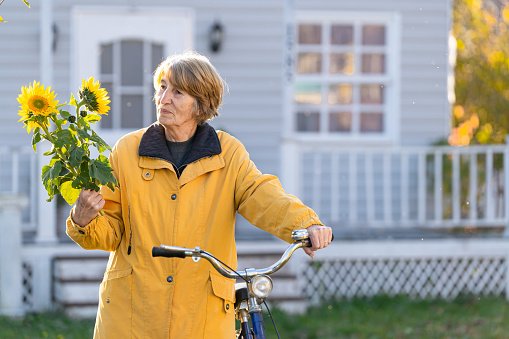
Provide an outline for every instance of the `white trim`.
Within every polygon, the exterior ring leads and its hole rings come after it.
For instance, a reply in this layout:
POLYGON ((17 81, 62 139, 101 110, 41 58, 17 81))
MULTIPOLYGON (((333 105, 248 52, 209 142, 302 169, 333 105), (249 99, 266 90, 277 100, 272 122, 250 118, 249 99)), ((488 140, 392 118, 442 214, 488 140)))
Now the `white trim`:
POLYGON ((94 53, 98 53, 99 44, 127 38, 146 40, 150 40, 157 43, 163 44, 164 48, 163 54, 166 55, 192 48, 194 43, 194 10, 186 8, 119 6, 112 7, 108 6, 76 6, 72 12, 72 30, 73 43, 71 55, 71 88, 79 88, 82 79, 92 76, 99 77, 98 59, 94 53), (170 32, 177 29, 185 34, 170 34, 170 32), (165 28, 155 30, 155 25, 165 28))
MULTIPOLYGON (((178 52, 182 52, 193 48, 195 36, 195 12, 192 8, 169 7, 114 6, 75 6, 72 12, 72 23, 71 40, 73 41, 71 51, 71 89, 76 92, 83 79, 87 79, 92 76, 100 80, 99 58, 98 57, 100 44, 112 43, 115 48, 119 40, 132 39, 161 44, 163 48, 163 57, 178 52)), ((117 94, 110 99, 114 102, 113 109, 113 129, 103 129, 102 134, 106 141, 113 144, 120 133, 130 132, 135 129, 119 129, 114 126, 120 126, 120 98, 117 94)), ((113 83, 119 84, 118 79, 113 79, 113 83)), ((148 121, 144 116, 143 124, 148 121)))
MULTIPOLYGON (((376 23, 384 24, 387 31, 387 41, 383 49, 386 54, 386 74, 379 76, 374 75, 368 79, 362 78, 362 82, 382 82, 388 86, 385 95, 386 100, 383 105, 384 117, 384 130, 383 134, 354 133, 341 135, 324 132, 318 133, 295 132, 295 110, 291 95, 295 81, 286 83, 286 99, 284 103, 285 123, 283 135, 286 140, 304 141, 309 142, 315 140, 343 145, 351 143, 369 145, 382 143, 392 145, 398 145, 400 141, 400 124, 401 58, 401 16, 399 12, 373 11, 368 12, 362 11, 299 11, 295 12, 294 18, 296 23, 309 22, 333 23, 337 22, 344 23, 376 23)), ((311 80, 315 79, 320 82, 329 81, 321 75, 298 75, 299 79, 311 80)), ((353 76, 345 76, 345 81, 355 85, 361 78, 353 74, 353 76)), ((313 46, 297 46, 294 40, 295 49, 313 49, 313 46)), ((296 50, 292 55, 292 61, 296 60, 296 50)), ((342 79, 338 76, 334 76, 335 82, 342 79)), ((314 48, 319 48, 323 53, 323 45, 314 48)), ((294 36, 298 33, 294 31, 294 36)))

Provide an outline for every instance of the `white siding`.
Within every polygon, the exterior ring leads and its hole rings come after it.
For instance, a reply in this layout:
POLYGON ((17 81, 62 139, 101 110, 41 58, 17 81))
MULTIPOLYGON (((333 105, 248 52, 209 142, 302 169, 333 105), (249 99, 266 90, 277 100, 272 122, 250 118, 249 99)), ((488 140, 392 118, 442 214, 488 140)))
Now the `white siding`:
MULTIPOLYGON (((409 0, 367 1, 325 0, 306 1, 302 0, 259 0, 250 2, 234 0, 189 0, 184 3, 176 0, 147 0, 142 3, 131 0, 86 0, 79 1, 53 0, 53 19, 57 27, 56 48, 53 54, 53 78, 52 89, 59 93, 58 100, 62 102, 68 101, 70 90, 76 92, 78 88, 70 88, 71 62, 71 15, 73 6, 144 6, 191 8, 195 14, 195 25, 194 48, 209 57, 229 85, 220 116, 212 122, 215 127, 231 133, 244 143, 252 158, 262 172, 281 175, 280 146, 283 127, 285 91, 283 84, 285 50, 285 7, 293 3, 293 11, 379 11, 400 13, 401 21, 401 82, 399 135, 398 139, 403 146, 416 145, 426 145, 448 134, 450 122, 450 108, 447 100, 448 34, 450 27, 450 0, 432 0, 424 1, 409 0), (211 53, 208 48, 208 31, 215 20, 220 20, 224 27, 224 43, 219 53, 211 53)), ((9 22, 0 26, 0 121, 0 130, 3 145, 28 145, 30 137, 17 121, 18 104, 16 100, 22 86, 40 78, 39 52, 40 46, 40 2, 34 1, 30 10, 20 1, 7 1, 1 5, 2 15, 9 22)))
MULTIPOLYGON (((283 29, 284 11, 287 1, 271 1, 241 2, 232 0, 214 1, 188 1, 184 4, 179 1, 152 0, 144 2, 142 6, 188 7, 194 9, 196 16, 195 49, 209 56, 229 85, 229 92, 226 96, 220 117, 212 123, 217 127, 230 132, 243 141, 262 171, 279 174, 279 145, 281 130, 283 103, 282 77, 283 69, 283 29), (208 50, 208 30, 216 18, 224 24, 225 37, 223 49, 215 55, 208 50)), ((437 0, 423 1, 365 1, 361 2, 321 0, 311 2, 295 0, 294 10, 383 11, 399 12, 402 18, 401 113, 400 141, 404 145, 424 145, 446 136, 450 122, 449 108, 446 92, 447 52, 447 33, 450 27, 449 1, 437 0)), ((0 62, 0 130, 8 143, 27 143, 28 137, 16 121, 17 103, 16 99, 21 86, 39 78, 39 19, 40 3, 34 2, 30 10, 18 0, 2 4, 2 14, 9 22, 2 25, 0 33, 0 51, 2 55, 0 62)), ((70 2, 62 0, 53 0, 53 16, 58 30, 56 50, 53 56, 54 68, 52 88, 59 93, 59 101, 67 101, 70 88, 70 15, 73 5, 106 6, 125 6, 126 1, 92 1, 70 2)), ((135 5, 131 0, 127 5, 135 5)))
POLYGON ((39 54, 39 13, 40 7, 38 2, 34 2, 29 10, 21 1, 5 1, 1 7, 1 14, 6 23, 1 23, 0 31, 0 127, 1 143, 5 146, 28 145, 31 139, 23 128, 21 123, 16 123, 19 118, 17 97, 22 86, 27 85, 34 80, 40 81, 39 54))

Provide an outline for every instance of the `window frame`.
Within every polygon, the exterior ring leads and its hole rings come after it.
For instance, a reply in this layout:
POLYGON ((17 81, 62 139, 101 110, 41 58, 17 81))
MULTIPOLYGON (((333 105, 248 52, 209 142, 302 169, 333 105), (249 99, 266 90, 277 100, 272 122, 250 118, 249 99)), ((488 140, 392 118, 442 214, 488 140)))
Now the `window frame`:
MULTIPOLYGON (((284 134, 286 138, 309 142, 317 141, 362 144, 380 143, 385 144, 394 144, 399 141, 400 117, 400 99, 401 21, 399 13, 394 12, 372 11, 368 12, 352 11, 331 12, 315 11, 295 11, 293 30, 293 42, 291 50, 289 51, 293 66, 292 73, 292 80, 287 82, 286 95, 286 122, 284 128, 284 134), (384 47, 385 59, 385 73, 364 75, 356 72, 352 75, 324 74, 323 69, 329 70, 328 58, 323 58, 322 63, 322 74, 297 74, 297 56, 300 51, 319 51, 323 55, 329 54, 331 50, 329 43, 324 43, 331 37, 323 25, 330 27, 331 24, 348 25, 354 25, 354 30, 363 25, 384 25, 386 34, 386 39, 384 47), (343 84, 358 85, 384 83, 384 101, 383 106, 384 131, 380 133, 362 133, 360 130, 346 133, 339 133, 329 132, 329 118, 328 89, 331 84, 343 84), (316 132, 297 131, 297 106, 305 107, 294 102, 294 87, 299 81, 320 83, 322 102, 319 106, 312 106, 315 110, 319 107, 320 131, 316 132), (298 45, 298 32, 299 24, 322 24, 322 41, 320 45, 298 45)), ((352 44, 351 48, 354 52, 354 66, 361 67, 362 57, 358 50, 367 48, 358 44, 352 44)), ((360 104, 355 102, 350 106, 356 114, 352 114, 352 119, 360 119, 360 104)), ((376 46, 375 51, 381 47, 376 46)))

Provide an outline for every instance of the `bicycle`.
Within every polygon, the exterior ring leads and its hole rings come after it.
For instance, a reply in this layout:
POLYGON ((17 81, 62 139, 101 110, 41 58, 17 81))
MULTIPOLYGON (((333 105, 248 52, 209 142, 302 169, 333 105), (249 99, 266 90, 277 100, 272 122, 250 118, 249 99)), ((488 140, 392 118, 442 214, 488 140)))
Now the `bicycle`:
POLYGON ((266 307, 275 329, 277 337, 279 338, 279 334, 270 310, 265 302, 272 290, 273 284, 272 279, 268 276, 280 270, 287 263, 294 252, 298 249, 305 246, 311 247, 308 232, 304 229, 292 231, 292 238, 294 241, 285 251, 280 259, 272 265, 263 269, 257 269, 249 268, 239 272, 234 270, 211 254, 197 247, 194 249, 173 246, 163 245, 153 247, 152 252, 152 257, 159 257, 182 258, 190 257, 196 262, 202 258, 210 262, 215 269, 225 277, 235 279, 239 277, 245 281, 235 284, 235 308, 236 318, 240 320, 240 329, 236 330, 236 337, 240 339, 266 339, 261 304, 263 303, 266 307))

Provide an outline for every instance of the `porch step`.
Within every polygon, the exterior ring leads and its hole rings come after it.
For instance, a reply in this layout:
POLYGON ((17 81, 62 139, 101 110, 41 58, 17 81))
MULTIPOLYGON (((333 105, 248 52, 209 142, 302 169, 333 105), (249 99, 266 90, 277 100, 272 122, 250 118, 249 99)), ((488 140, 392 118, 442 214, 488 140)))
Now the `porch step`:
MULTIPOLYGON (((299 283, 299 277, 292 272, 291 266, 289 263, 277 272, 271 275, 273 282, 273 290, 267 301, 270 307, 276 307, 290 313, 301 313, 305 312, 307 304, 307 298, 303 296, 299 283)), ((259 269, 269 267, 280 259, 283 253, 286 248, 286 244, 270 242, 253 242, 248 245, 238 245, 238 270, 242 270, 246 268, 252 268, 259 269)))
MULTIPOLYGON (((56 306, 60 308, 70 316, 92 318, 96 316, 99 289, 107 264, 108 256, 63 256, 55 257, 53 261, 53 300, 56 306)), ((271 276, 274 283, 274 288, 268 300, 269 306, 278 307, 286 311, 299 313, 305 310, 307 299, 303 297, 300 290, 298 277, 292 272, 289 264, 271 276)), ((275 263, 279 259, 286 248, 284 244, 278 246, 269 241, 245 245, 239 244, 238 249, 238 269, 242 270, 246 268, 265 268, 275 263)))
POLYGON ((55 305, 63 310, 69 316, 85 318, 91 318, 96 317, 97 307, 99 300, 98 294, 100 285, 107 265, 108 256, 98 256, 96 257, 85 256, 81 257, 55 257, 53 263, 53 298, 55 305))

